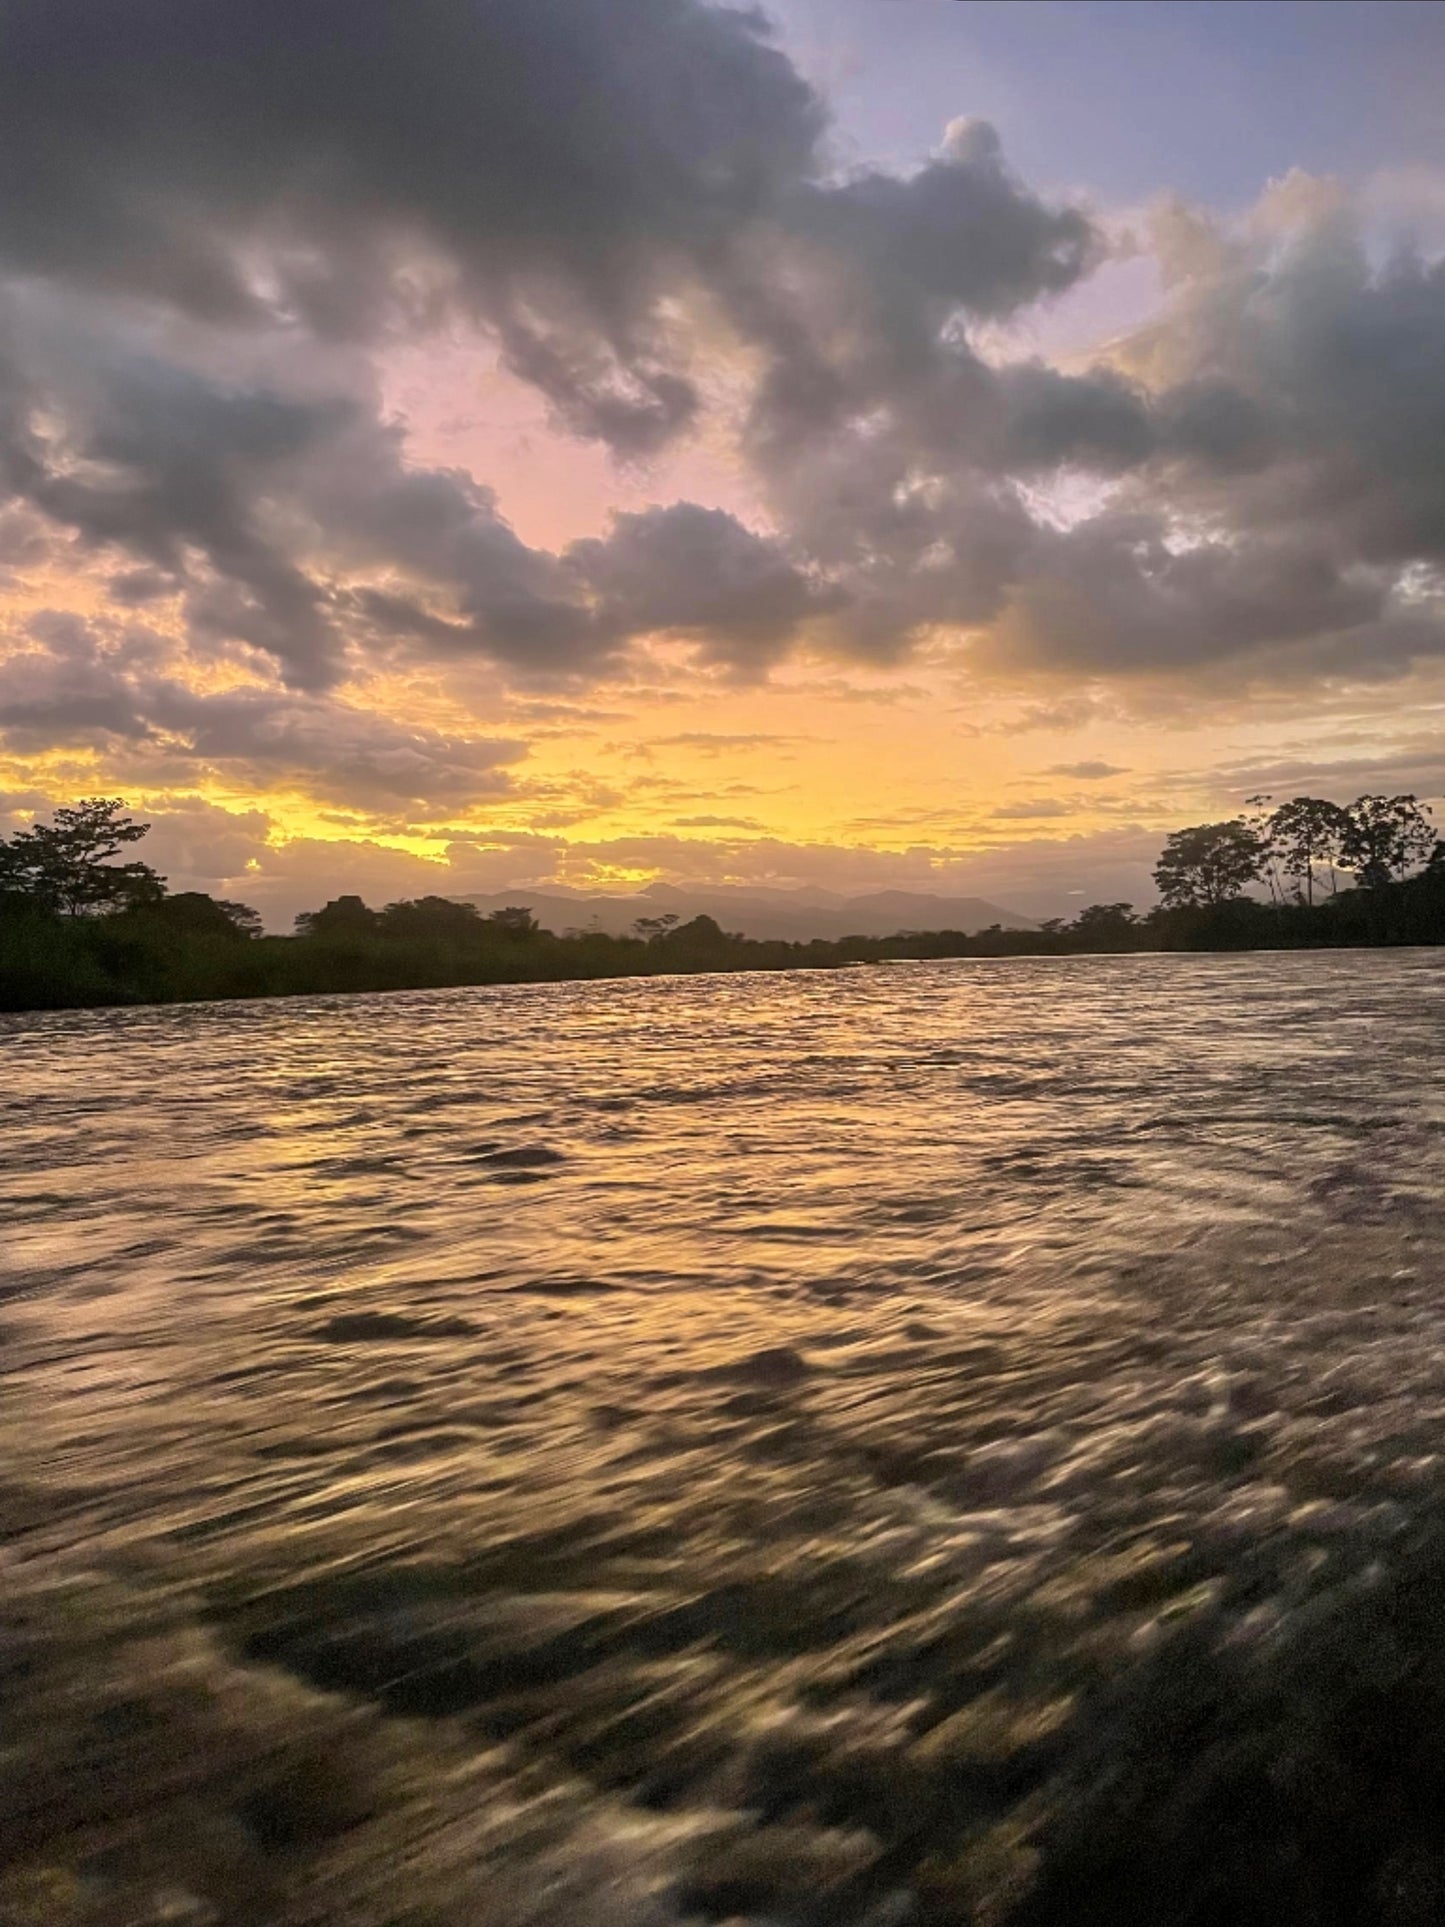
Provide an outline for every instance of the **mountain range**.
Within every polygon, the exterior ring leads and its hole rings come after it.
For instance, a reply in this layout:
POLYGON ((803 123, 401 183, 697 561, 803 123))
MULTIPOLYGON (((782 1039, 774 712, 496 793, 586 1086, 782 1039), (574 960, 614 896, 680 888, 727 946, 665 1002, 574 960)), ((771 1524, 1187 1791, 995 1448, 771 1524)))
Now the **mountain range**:
POLYGON ((671 915, 684 922, 702 914, 713 917, 724 929, 754 938, 798 941, 854 935, 889 936, 904 930, 980 930, 996 923, 1011 929, 1036 929, 1035 922, 979 897, 951 897, 895 890, 850 896, 816 887, 794 889, 743 887, 693 890, 657 882, 635 895, 584 895, 555 888, 539 891, 521 887, 495 895, 472 895, 464 898, 484 913, 509 905, 527 905, 542 926, 558 932, 593 927, 613 935, 627 934, 638 919, 671 915))

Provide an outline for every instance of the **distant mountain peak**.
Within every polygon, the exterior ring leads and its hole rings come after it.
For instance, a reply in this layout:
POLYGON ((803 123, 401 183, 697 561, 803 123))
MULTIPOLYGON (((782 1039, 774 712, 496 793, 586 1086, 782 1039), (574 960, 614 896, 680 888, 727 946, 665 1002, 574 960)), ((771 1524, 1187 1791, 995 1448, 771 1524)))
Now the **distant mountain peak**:
POLYGON ((466 898, 484 912, 510 904, 526 903, 542 925, 559 931, 593 926, 615 935, 627 933, 637 919, 667 912, 685 921, 699 915, 711 916, 727 930, 758 938, 803 941, 857 936, 888 937, 902 930, 980 930, 996 923, 1014 929, 1036 929, 1035 922, 983 898, 889 889, 849 897, 821 887, 734 886, 689 887, 659 882, 644 887, 632 896, 582 895, 557 887, 531 889, 521 886, 489 896, 473 895, 466 898))

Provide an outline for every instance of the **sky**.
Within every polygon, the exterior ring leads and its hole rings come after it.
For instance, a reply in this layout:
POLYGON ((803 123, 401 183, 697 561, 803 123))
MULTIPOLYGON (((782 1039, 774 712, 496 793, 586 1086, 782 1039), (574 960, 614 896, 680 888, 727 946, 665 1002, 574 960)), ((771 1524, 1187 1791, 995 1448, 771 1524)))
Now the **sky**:
POLYGON ((144 849, 171 884, 253 903, 275 928, 331 896, 766 884, 980 893, 1034 916, 1110 899, 1151 902, 1150 865, 1169 829, 1234 813, 1251 794, 1445 793, 1445 119, 1445 7, 1384 0, 1097 4, 1081 0, 771 0, 755 9, 643 0, 0 0, 0 744, 0 835, 81 794, 118 795, 154 826, 144 849))

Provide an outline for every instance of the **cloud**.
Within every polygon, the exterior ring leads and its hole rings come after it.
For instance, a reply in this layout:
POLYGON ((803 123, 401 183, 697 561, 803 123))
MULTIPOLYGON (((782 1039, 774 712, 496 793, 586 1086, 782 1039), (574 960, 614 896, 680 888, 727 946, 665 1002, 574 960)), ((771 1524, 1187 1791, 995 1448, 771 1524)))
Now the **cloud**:
POLYGON ((166 876, 172 891, 195 889, 209 892, 223 882, 234 882, 264 863, 273 821, 261 810, 230 811, 196 796, 168 796, 154 809, 144 798, 133 801, 133 811, 151 826, 144 848, 144 859, 166 876))
POLYGON ((1270 192, 1251 222, 1233 228, 1177 206, 1158 211, 1154 243, 1172 286, 1164 314, 1113 349, 1110 363, 1068 374, 1037 363, 987 368, 958 352, 925 356, 913 380, 873 394, 869 411, 798 424, 762 453, 769 500, 796 547, 823 563, 846 597, 832 632, 839 646, 887 660, 936 630, 974 630, 980 674, 1207 680, 1218 670, 1266 685, 1398 676, 1445 645, 1445 487, 1437 454, 1445 418, 1445 267, 1404 252, 1376 266, 1347 199, 1298 179, 1270 192), (1061 519, 1048 506, 1063 487, 1081 506, 1061 519))
POLYGON ((1239 799, 1263 792, 1279 797, 1312 793, 1345 803, 1366 792, 1409 792, 1426 797, 1445 797, 1445 751, 1438 736, 1420 736, 1411 740, 1378 747, 1366 753, 1328 757, 1287 757, 1237 759, 1217 765, 1207 776, 1216 788, 1239 799))
POLYGON ((746 831, 763 831, 766 827, 755 818, 705 814, 674 819, 672 827, 676 829, 728 829, 746 831))
POLYGON ((807 621, 839 605, 841 592, 808 577, 789 561, 777 543, 752 533, 725 511, 680 502, 670 507, 614 516, 607 539, 574 542, 564 558, 599 599, 603 621, 630 635, 666 632, 701 643, 704 659, 757 670, 780 657, 807 621))
POLYGON ((778 391, 849 387, 927 352, 935 320, 958 308, 993 316, 1071 284, 1088 264, 1094 235, 1082 214, 1048 210, 1009 176, 987 125, 957 123, 936 160, 908 179, 872 172, 839 183, 824 178, 824 104, 767 38, 761 14, 681 0, 529 0, 527 6, 415 0, 402 19, 388 0, 312 0, 302 17, 280 0, 150 0, 123 15, 79 0, 15 0, 0 22, 0 164, 11 187, 0 215, 0 252, 30 275, 146 296, 232 326, 295 320, 315 333, 356 334, 449 308, 485 318, 517 373, 545 392, 568 427, 634 453, 654 447, 689 421, 699 405, 689 338, 676 324, 676 301, 701 292, 772 363, 778 391), (861 302, 845 370, 820 349, 817 306, 844 289, 861 302))
POLYGON ((1042 797, 1006 803, 994 807, 990 813, 993 818, 1005 820, 1037 820, 1061 817, 1072 813, 1075 806, 1067 800, 1053 797, 1042 797))
POLYGON ((1101 780, 1128 773, 1128 767, 1110 763, 1100 759, 1087 759, 1079 762, 1056 764, 1048 767, 1044 774, 1063 775, 1077 779, 1090 781, 1101 780))
POLYGON ((777 542, 753 532, 725 511, 684 503, 615 517, 609 532, 554 553, 525 545, 500 514, 494 492, 461 471, 421 468, 407 462, 401 427, 382 418, 368 382, 313 395, 304 356, 279 388, 265 367, 242 374, 161 358, 155 332, 124 316, 78 318, 51 298, 27 294, 9 302, 12 351, 32 396, 9 438, 16 493, 95 547, 126 552, 139 564, 109 578, 111 599, 130 608, 175 598, 192 644, 209 654, 239 645, 270 660, 292 686, 317 691, 340 680, 348 650, 383 654, 397 647, 431 658, 484 656, 530 676, 600 674, 636 639, 663 630, 696 643, 704 660, 755 675, 785 651, 809 621, 837 604, 839 593, 793 564, 777 542))
POLYGON ((1173 283, 1165 314, 1115 347, 1117 370, 1149 413, 1150 436, 1106 511, 1040 544, 1001 625, 1000 653, 1012 660, 1129 673, 1195 669, 1219 662, 1286 681, 1397 674, 1445 646, 1445 481, 1437 455, 1445 423, 1445 266, 1403 250, 1377 266, 1344 191, 1297 174, 1270 191, 1242 230, 1173 204, 1157 211, 1153 243, 1173 283))
MULTIPOLYGON (((848 439, 879 410, 934 442, 1008 413, 962 330, 1068 288, 1099 257, 1098 235, 1080 209, 1049 207, 1012 174, 987 123, 958 120, 931 161, 909 174, 828 171, 825 105, 769 40, 760 14, 683 0, 416 0, 402 25, 390 0, 313 0, 303 16, 273 0, 148 0, 123 16, 80 0, 19 0, 0 17, 0 163, 11 186, 0 212, 0 275, 9 274, 9 346, 0 355, 0 443, 13 490, 91 543, 130 551, 117 594, 143 597, 177 577, 197 644, 264 651, 294 687, 321 690, 341 678, 347 647, 485 652, 522 672, 598 674, 637 636, 666 628, 695 640, 705 659, 756 676, 830 612, 836 639, 874 656, 896 653, 919 620, 978 617, 995 607, 1028 517, 970 491, 949 594, 913 595, 882 552, 844 570, 805 517, 794 530, 782 493, 777 542, 708 507, 684 503, 620 518, 609 536, 558 556, 527 549, 503 522, 490 489, 455 471, 416 471, 356 380, 357 352, 450 321, 486 333, 510 369, 548 398, 560 426, 635 458, 694 424, 720 347, 742 383, 743 440, 780 489, 797 445, 848 439), (349 376, 326 390, 327 347, 349 376)), ((930 590, 951 576, 924 559, 930 590)))
POLYGON ((633 746, 640 754, 659 748, 681 748, 703 756, 720 756, 742 750, 769 748, 788 748, 803 742, 816 741, 814 737, 766 732, 745 732, 735 733, 700 731, 687 731, 665 736, 654 737, 644 743, 633 746))
POLYGON ((265 790, 281 787, 362 809, 442 808, 502 795, 512 786, 508 768, 526 755, 526 745, 516 740, 458 736, 395 721, 336 699, 257 686, 214 692, 197 691, 170 673, 163 639, 134 625, 113 632, 64 613, 44 613, 30 624, 33 643, 0 661, 0 737, 13 752, 32 753, 87 746, 103 748, 119 780, 188 789, 212 777, 265 790))
POLYGON ((1181 545, 1168 519, 1157 511, 1114 509, 1074 529, 1039 539, 1030 571, 1011 588, 994 627, 977 652, 977 666, 999 672, 1032 669, 1126 679, 1152 676, 1207 677, 1214 668, 1228 668, 1238 689, 1241 677, 1298 684, 1337 676, 1390 677, 1445 649, 1445 597, 1432 589, 1417 596, 1409 591, 1404 557, 1392 570, 1331 549, 1327 534, 1300 525, 1239 527, 1181 545))
POLYGON ((598 723, 613 723, 631 720, 631 712, 586 704, 543 698, 513 700, 509 705, 508 714, 516 720, 538 725, 555 727, 560 734, 565 728, 570 734, 572 725, 598 723))

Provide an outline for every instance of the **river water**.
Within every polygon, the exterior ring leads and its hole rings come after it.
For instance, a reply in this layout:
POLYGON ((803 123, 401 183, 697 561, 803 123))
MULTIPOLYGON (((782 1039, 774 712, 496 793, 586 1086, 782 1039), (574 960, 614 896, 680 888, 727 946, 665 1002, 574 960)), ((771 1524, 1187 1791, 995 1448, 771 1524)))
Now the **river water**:
POLYGON ((0 1019, 0 1366, 0 1921, 14 1925, 345 1922, 374 1927, 675 1927, 675 1923, 1430 1922, 1445 1916, 1445 1097, 1439 1069, 1445 969, 1435 953, 1011 961, 330 998, 0 1019))

